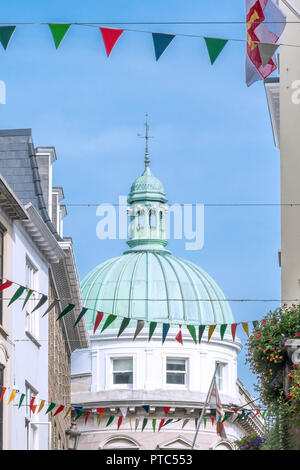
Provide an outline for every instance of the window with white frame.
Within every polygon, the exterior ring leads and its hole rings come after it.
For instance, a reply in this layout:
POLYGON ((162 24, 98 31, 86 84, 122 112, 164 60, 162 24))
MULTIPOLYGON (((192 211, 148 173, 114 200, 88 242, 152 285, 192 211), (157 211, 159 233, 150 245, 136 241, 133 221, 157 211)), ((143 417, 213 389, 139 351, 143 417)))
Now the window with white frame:
POLYGON ((226 365, 226 364, 219 362, 219 365, 216 372, 216 382, 218 390, 224 390, 225 369, 226 365))
POLYGON ((113 358, 112 361, 113 385, 119 385, 123 384, 132 385, 133 383, 133 358, 131 357, 128 357, 124 358, 113 358))
MULTIPOLYGON (((26 330, 31 333, 34 337, 38 338, 39 334, 39 318, 38 311, 32 312, 34 308, 36 301, 36 296, 35 292, 33 292, 26 304, 26 330)), ((37 290, 37 269, 29 259, 30 258, 26 258, 26 286, 28 289, 37 290)))
POLYGON ((166 384, 182 385, 186 385, 187 363, 187 359, 167 357, 166 362, 166 384))

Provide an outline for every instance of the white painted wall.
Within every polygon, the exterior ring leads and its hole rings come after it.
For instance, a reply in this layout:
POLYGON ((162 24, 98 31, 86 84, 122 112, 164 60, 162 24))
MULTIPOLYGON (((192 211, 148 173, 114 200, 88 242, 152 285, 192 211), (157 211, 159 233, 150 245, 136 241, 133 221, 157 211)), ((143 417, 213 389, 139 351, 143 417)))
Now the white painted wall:
MULTIPOLYGON (((39 335, 36 342, 32 341, 26 333, 26 325, 25 310, 22 310, 24 299, 24 294, 22 295, 23 300, 18 300, 8 308, 13 318, 12 335, 12 339, 15 343, 14 352, 14 362, 12 370, 11 384, 20 391, 13 403, 13 410, 11 436, 11 448, 15 450, 26 449, 27 438, 26 434, 27 430, 25 426, 25 417, 26 407, 22 406, 19 410, 18 405, 20 394, 25 392, 25 385, 26 381, 38 391, 38 396, 42 399, 48 400, 48 321, 39 314, 39 335)), ((48 265, 33 243, 29 238, 19 222, 15 222, 13 234, 13 270, 12 279, 16 282, 22 285, 26 285, 26 273, 25 268, 27 255, 37 269, 37 283, 36 287, 37 291, 48 294, 48 265)), ((37 423, 37 438, 35 444, 36 448, 41 449, 48 449, 48 425, 38 424, 42 422, 47 422, 48 420, 43 411, 42 413, 33 415, 32 421, 37 423)), ((25 399, 23 403, 25 406, 25 399)))

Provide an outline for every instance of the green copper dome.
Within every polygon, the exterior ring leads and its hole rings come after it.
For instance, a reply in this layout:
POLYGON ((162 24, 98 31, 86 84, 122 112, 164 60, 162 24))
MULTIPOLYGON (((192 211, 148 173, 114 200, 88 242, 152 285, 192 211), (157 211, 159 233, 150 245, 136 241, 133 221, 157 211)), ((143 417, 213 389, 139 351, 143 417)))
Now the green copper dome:
POLYGON ((152 175, 150 168, 146 166, 145 170, 141 176, 135 180, 131 187, 128 199, 128 203, 139 202, 154 201, 165 203, 167 201, 163 186, 159 179, 152 175))
MULTIPOLYGON (((81 284, 83 305, 90 309, 86 314, 88 329, 92 331, 97 311, 151 321, 179 324, 200 324, 233 323, 234 319, 230 307, 221 290, 212 278, 195 264, 167 253, 146 251, 128 253, 116 258, 111 259, 101 264, 85 277, 81 284)), ((117 319, 112 323, 111 328, 116 328, 120 326, 121 320, 117 319)), ((130 322, 132 327, 136 326, 136 322, 130 322)))

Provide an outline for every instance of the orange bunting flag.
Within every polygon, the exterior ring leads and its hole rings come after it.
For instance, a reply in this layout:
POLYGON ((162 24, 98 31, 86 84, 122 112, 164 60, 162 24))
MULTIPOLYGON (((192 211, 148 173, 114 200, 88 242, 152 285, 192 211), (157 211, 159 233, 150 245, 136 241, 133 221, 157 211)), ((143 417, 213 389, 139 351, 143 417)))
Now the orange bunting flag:
POLYGON ((231 325, 231 329, 233 341, 235 341, 235 338, 237 326, 238 324, 236 323, 234 323, 231 325))
POLYGON ((118 431, 122 423, 123 417, 124 416, 120 416, 118 419, 117 426, 118 431))
POLYGON ((213 333, 216 327, 216 325, 211 325, 209 326, 208 337, 208 342, 212 336, 213 333))
POLYGON ((64 410, 65 407, 62 405, 60 405, 57 409, 53 416, 54 417, 55 416, 64 410))
POLYGON ((99 415, 98 421, 98 425, 100 425, 103 415, 103 414, 105 410, 105 408, 97 408, 97 411, 99 415))
POLYGON ((124 31, 123 29, 116 29, 110 28, 100 27, 100 29, 104 43, 107 55, 108 58, 115 44, 121 35, 124 31))
POLYGON ((40 412, 43 408, 45 404, 45 400, 42 400, 39 406, 37 414, 40 413, 40 412))
POLYGON ((249 337, 249 329, 248 322, 242 322, 242 326, 244 330, 248 337, 249 337))
POLYGON ((64 417, 64 419, 67 418, 68 415, 70 414, 72 407, 69 407, 64 417))
POLYGON ((9 404, 13 401, 16 395, 17 391, 15 390, 14 389, 11 393, 8 403, 9 404))

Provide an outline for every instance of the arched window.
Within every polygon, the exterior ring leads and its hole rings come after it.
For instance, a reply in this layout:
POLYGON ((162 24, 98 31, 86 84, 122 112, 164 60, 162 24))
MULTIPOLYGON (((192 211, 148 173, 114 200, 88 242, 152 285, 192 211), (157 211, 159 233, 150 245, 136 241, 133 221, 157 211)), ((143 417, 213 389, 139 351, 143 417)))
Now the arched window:
POLYGON ((156 211, 155 209, 150 209, 149 214, 149 224, 150 228, 156 228, 157 224, 157 220, 156 211))
POLYGON ((140 448, 140 444, 134 439, 128 436, 124 435, 114 435, 116 436, 111 436, 105 440, 99 445, 99 449, 107 450, 111 449, 130 450, 137 450, 140 448))
POLYGON ((138 220, 137 227, 138 230, 144 230, 146 224, 145 213, 144 209, 140 209, 142 210, 138 210, 137 213, 138 220))

